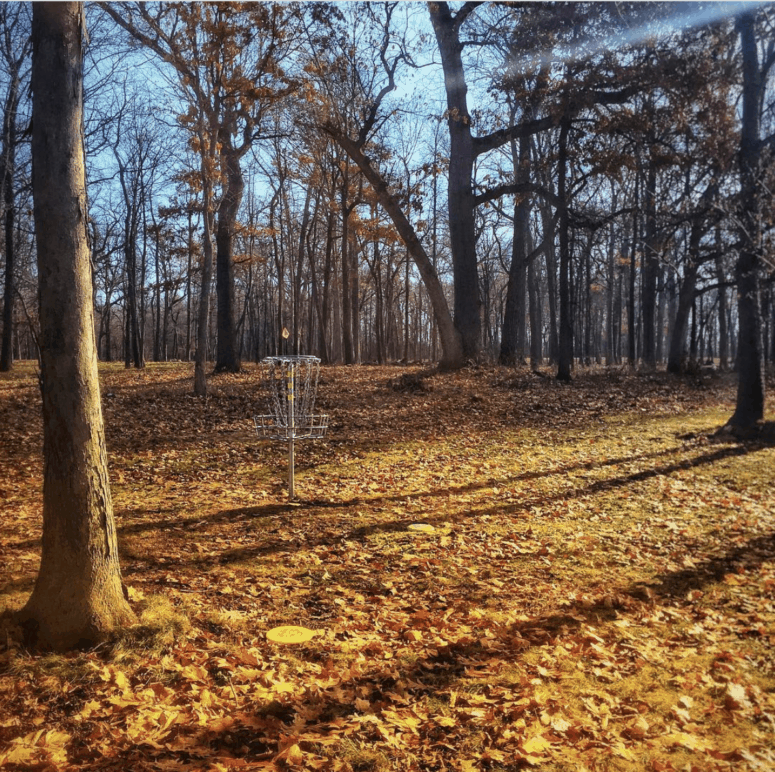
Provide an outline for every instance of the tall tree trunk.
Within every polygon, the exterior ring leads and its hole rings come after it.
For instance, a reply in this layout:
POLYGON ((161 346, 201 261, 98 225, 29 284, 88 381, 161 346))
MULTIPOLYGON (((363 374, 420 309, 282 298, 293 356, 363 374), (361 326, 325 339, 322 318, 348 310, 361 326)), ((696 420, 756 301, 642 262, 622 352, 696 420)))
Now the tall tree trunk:
POLYGON ((452 369, 461 367, 465 361, 461 336, 452 319, 442 284, 434 267, 414 229, 396 199, 391 193, 386 181, 373 166, 370 160, 356 143, 327 125, 326 129, 356 164, 370 184, 378 202, 390 217, 419 271, 430 300, 438 327, 442 348, 442 355, 440 366, 444 369, 452 369))
POLYGON ((448 215, 454 279, 454 323, 460 334, 464 358, 476 360, 479 356, 481 336, 481 304, 476 249, 475 200, 472 182, 476 154, 471 129, 471 118, 467 106, 467 88, 462 60, 462 44, 459 37, 460 26, 466 14, 453 16, 446 2, 429 3, 430 15, 441 57, 447 101, 447 122, 450 138, 448 182, 448 215))
POLYGON ((559 292, 560 304, 558 367, 557 380, 570 381, 573 362, 573 326, 570 279, 569 209, 567 186, 567 145, 570 126, 570 121, 566 118, 561 122, 559 141, 558 176, 560 263, 559 292))
POLYGON ((239 155, 232 146, 230 138, 222 143, 221 163, 226 179, 226 190, 220 201, 217 214, 216 245, 217 346, 215 372, 239 372, 241 366, 238 347, 234 279, 233 244, 237 217, 244 190, 244 184, 239 155))
POLYGON ((9 372, 13 365, 13 347, 15 292, 15 228, 16 212, 14 184, 17 136, 16 129, 16 114, 19 98, 19 79, 16 73, 12 73, 5 105, 3 123, 2 195, 5 210, 4 225, 5 271, 3 302, 3 332, 0 350, 0 371, 9 372))
POLYGON ((82 139, 82 3, 62 3, 35 3, 33 7, 33 131, 32 142, 34 212, 38 265, 41 333, 41 381, 44 433, 43 533, 40 569, 32 595, 19 615, 31 643, 60 650, 94 642, 134 620, 123 593, 108 475, 94 333, 90 258, 86 230, 85 172, 82 139))
POLYGON ((656 347, 655 343, 657 286, 659 259, 657 248, 656 205, 656 163, 652 153, 650 157, 644 198, 645 218, 645 233, 642 270, 641 315, 643 328, 642 349, 642 359, 645 366, 651 369, 656 367, 656 347))
POLYGON ((743 81, 742 120, 739 156, 740 190, 740 210, 738 214, 740 246, 735 270, 738 298, 738 388, 735 412, 728 422, 731 427, 742 429, 750 428, 764 418, 765 388, 761 313, 759 291, 759 274, 761 258, 761 204, 758 193, 762 175, 760 131, 762 95, 766 85, 758 57, 755 25, 757 9, 740 15, 737 23, 741 44, 743 81))

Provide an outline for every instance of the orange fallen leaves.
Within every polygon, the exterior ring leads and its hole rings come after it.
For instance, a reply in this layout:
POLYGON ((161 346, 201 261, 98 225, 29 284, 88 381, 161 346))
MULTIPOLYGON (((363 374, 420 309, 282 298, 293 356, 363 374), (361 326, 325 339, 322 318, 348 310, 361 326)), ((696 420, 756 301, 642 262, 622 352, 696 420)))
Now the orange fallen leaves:
MULTIPOLYGON (((560 767, 594 771, 605 757, 612 769, 740 771, 770 765, 775 711, 771 629, 775 620, 775 511, 757 469, 773 460, 771 449, 749 450, 675 437, 711 421, 694 401, 711 397, 658 381, 578 383, 569 391, 501 369, 428 376, 422 399, 387 388, 388 369, 326 369, 320 395, 339 427, 325 443, 300 445, 298 475, 299 507, 288 507, 284 498, 284 456, 242 427, 256 397, 255 372, 216 378, 207 407, 190 399, 179 379, 184 365, 137 383, 120 370, 107 374, 116 397, 110 401, 112 467, 122 556, 130 602, 141 612, 159 595, 191 622, 153 648, 111 652, 107 647, 51 662, 0 640, 0 764, 101 770, 242 769, 400 772, 560 767), (266 631, 282 626, 315 630, 312 639, 286 648, 267 641, 266 631), (658 417, 600 411, 628 389, 658 417), (132 431, 152 394, 157 431, 132 431), (474 411, 466 410, 471 393, 481 394, 483 379, 490 385, 474 411), (679 424, 668 422, 678 393, 683 412, 679 424)), ((0 475, 20 517, 0 522, 1 587, 31 581, 37 559, 34 492, 26 492, 30 462, 18 457, 0 475)), ((17 450, 0 425, 0 440, 17 450)))

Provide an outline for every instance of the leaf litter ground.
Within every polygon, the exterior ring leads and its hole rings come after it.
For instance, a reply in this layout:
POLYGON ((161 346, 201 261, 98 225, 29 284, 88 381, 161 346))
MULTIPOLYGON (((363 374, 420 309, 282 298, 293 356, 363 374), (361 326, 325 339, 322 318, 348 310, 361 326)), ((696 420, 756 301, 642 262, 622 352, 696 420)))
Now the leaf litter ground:
MULTIPOLYGON (((599 371, 581 375, 569 386, 516 369, 485 368, 444 375, 415 368, 323 368, 318 406, 332 415, 326 441, 298 443, 297 502, 287 503, 285 447, 256 439, 250 416, 263 410, 258 368, 212 379, 207 403, 191 397, 191 366, 171 363, 136 372, 105 364, 100 372, 124 580, 140 623, 100 648, 63 656, 28 652, 6 612, 0 642, 0 766, 10 769, 167 770, 485 770, 767 770, 775 768, 775 450, 771 443, 710 437, 732 412, 733 378, 688 379, 599 371), (270 642, 265 633, 282 624, 315 629, 313 640, 293 647, 270 642)), ((22 365, 0 380, 0 609, 19 609, 30 592, 39 561, 41 462, 40 406, 33 367, 22 365)))

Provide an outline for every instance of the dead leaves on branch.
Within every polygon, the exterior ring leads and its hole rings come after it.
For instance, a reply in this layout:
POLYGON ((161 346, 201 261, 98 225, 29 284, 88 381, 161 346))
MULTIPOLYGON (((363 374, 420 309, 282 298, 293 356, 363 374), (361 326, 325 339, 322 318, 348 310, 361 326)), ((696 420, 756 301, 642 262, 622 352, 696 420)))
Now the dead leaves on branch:
MULTIPOLYGON (((773 767, 775 706, 775 553, 770 448, 707 444, 703 439, 729 410, 730 386, 604 374, 566 386, 501 368, 443 375, 386 368, 324 369, 319 398, 336 427, 325 443, 299 443, 297 485, 300 507, 285 503, 283 448, 258 442, 249 428, 260 390, 255 371, 215 378, 207 404, 191 398, 188 368, 168 365, 141 373, 105 368, 103 386, 124 576, 142 624, 112 646, 57 658, 29 654, 12 643, 0 655, 0 762, 9 769, 416 770, 752 770, 773 767), (267 641, 267 630, 286 623, 316 630, 311 641, 292 648, 267 641)), ((3 598, 19 605, 36 568, 38 521, 34 382, 0 392, 0 405, 13 420, 0 429, 16 456, 3 468, 2 484, 13 496, 0 524, 3 598)))

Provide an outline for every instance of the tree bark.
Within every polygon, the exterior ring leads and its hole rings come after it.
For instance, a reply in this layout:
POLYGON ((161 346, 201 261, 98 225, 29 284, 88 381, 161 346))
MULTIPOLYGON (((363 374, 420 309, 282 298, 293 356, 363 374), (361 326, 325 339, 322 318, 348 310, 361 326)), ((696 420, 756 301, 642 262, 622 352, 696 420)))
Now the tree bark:
POLYGON ((759 187, 761 183, 761 156, 760 133, 762 94, 767 82, 759 65, 755 26, 756 11, 749 11, 739 16, 738 23, 741 45, 743 79, 742 120, 739 156, 740 190, 739 234, 740 246, 735 271, 738 301, 738 388, 735 412, 728 422, 731 427, 742 429, 751 428, 764 417, 765 390, 761 310, 759 292, 759 273, 761 258, 761 203, 759 197, 759 187))
POLYGON ((237 339, 233 252, 233 241, 238 211, 243 197, 244 183, 239 154, 231 145, 231 139, 227 133, 222 133, 225 138, 221 151, 221 167, 226 179, 226 189, 218 206, 216 237, 216 285, 217 307, 217 339, 215 372, 239 372, 241 367, 237 339))
POLYGON ((566 119, 561 124, 559 142, 558 175, 559 223, 560 261, 559 293, 560 303, 558 366, 557 379, 563 381, 570 381, 573 362, 573 327, 570 276, 569 216, 567 195, 567 145, 570 128, 570 121, 566 119))
POLYGON ((447 101, 447 122, 450 138, 450 156, 448 178, 448 208, 450 239, 454 277, 454 323, 461 336, 464 358, 476 360, 480 353, 481 329, 481 302, 476 251, 475 198, 472 183, 476 153, 471 128, 471 119, 467 106, 467 88, 462 60, 462 44, 459 37, 459 29, 467 14, 459 13, 453 16, 446 2, 429 3, 430 15, 442 61, 447 101))
POLYGON ((43 537, 40 569, 32 595, 19 615, 31 644, 59 649, 92 644, 135 619, 123 593, 108 475, 94 333, 90 256, 87 242, 85 172, 82 139, 82 4, 69 2, 33 4, 33 132, 32 141, 34 210, 39 281, 41 339, 41 382, 44 430, 43 537))

